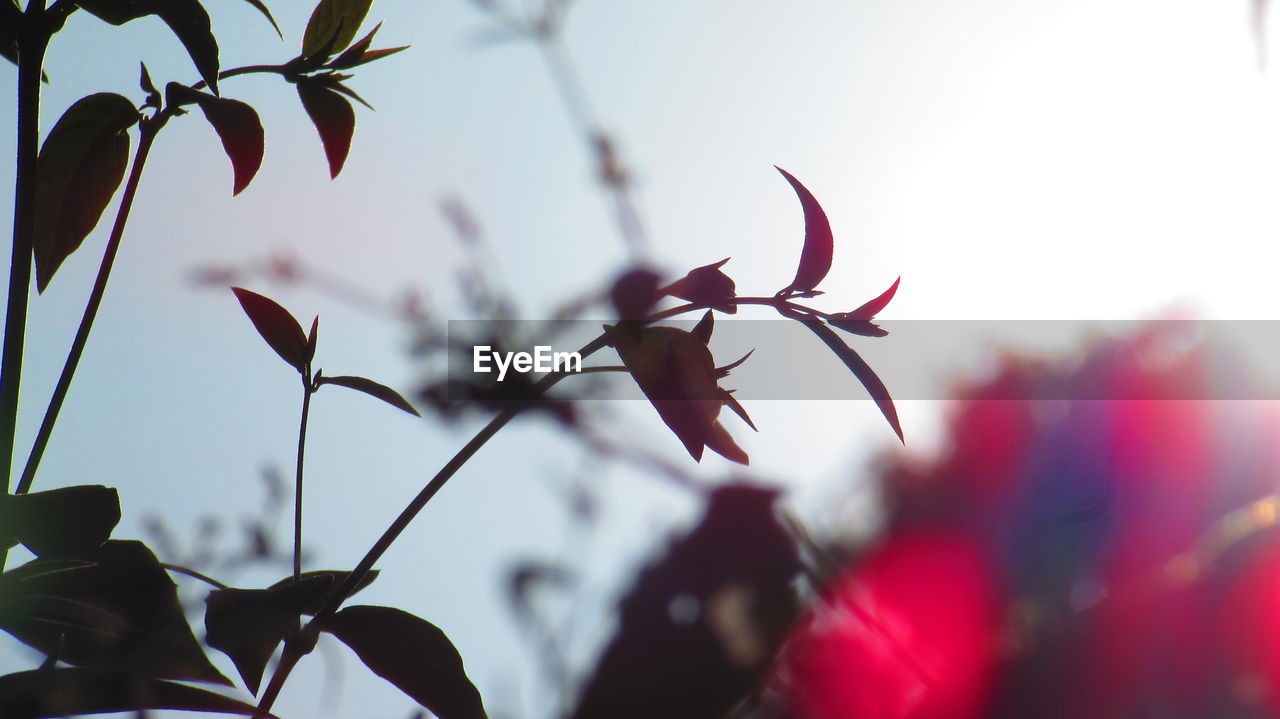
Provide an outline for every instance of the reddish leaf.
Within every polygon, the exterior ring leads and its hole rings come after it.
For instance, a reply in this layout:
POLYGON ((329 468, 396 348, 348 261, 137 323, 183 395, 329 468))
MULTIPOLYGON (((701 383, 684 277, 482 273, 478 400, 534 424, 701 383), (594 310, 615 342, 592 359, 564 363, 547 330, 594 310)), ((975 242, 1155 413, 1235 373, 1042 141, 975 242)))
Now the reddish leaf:
POLYGON ((349 388, 367 394, 415 416, 420 416, 417 410, 410 404, 397 392, 391 388, 369 379, 356 376, 321 376, 318 380, 318 385, 332 384, 349 388))
POLYGON ((80 99, 66 111, 51 130, 40 151, 36 182, 34 252, 38 291, 43 292, 64 260, 81 246, 83 241, 96 225, 123 178, 128 163, 129 139, 127 130, 138 121, 139 115, 132 102, 117 93, 99 93, 80 99))
POLYGON ((903 432, 891 397, 887 389, 875 373, 857 353, 843 342, 835 333, 820 320, 810 317, 795 317, 801 323, 815 333, 841 359, 868 391, 900 440, 904 442, 903 432))
POLYGON ((723 403, 727 406, 754 430, 759 431, 750 418, 746 411, 729 390, 722 390, 723 394, 723 403))
MULTIPOLYGON (((120 519, 119 499, 115 489, 99 485, 68 487, 19 495, 0 495, 0 533, 6 534, 20 542, 39 557, 78 556, 92 552, 105 542, 120 519)), ((0 542, 10 537, 0 536, 0 542)))
POLYGON ((303 372, 308 361, 308 340, 297 320, 286 310, 274 301, 256 293, 234 286, 232 290, 259 333, 279 356, 300 372, 303 372))
POLYGON ((875 298, 849 313, 845 313, 845 316, 850 319, 869 320, 873 319, 877 314, 885 308, 895 295, 900 283, 900 276, 887 290, 875 298))
POLYGON ((610 292, 610 299, 620 319, 630 321, 643 320, 660 298, 658 287, 660 280, 656 273, 646 268, 633 268, 623 273, 614 283, 610 292))
POLYGON ((441 719, 483 719, 487 717, 480 695, 465 673, 462 657, 440 629, 423 619, 398 609, 378 606, 350 606, 324 621, 322 629, 331 633, 353 650, 370 669, 396 686, 441 719))
POLYGON ((363 55, 369 48, 374 37, 383 23, 378 23, 365 37, 354 43, 329 63, 329 67, 336 69, 344 69, 355 66, 363 55))
POLYGON ((411 47, 407 45, 381 49, 371 50, 365 52, 353 61, 341 66, 335 66, 344 69, 360 66, 400 52, 411 47))
POLYGON ((302 57, 315 57, 320 53, 329 54, 345 49, 353 40, 371 5, 372 0, 321 0, 314 9, 304 32, 302 51, 302 57))
POLYGON ((827 274, 832 264, 833 248, 833 238, 831 228, 825 213, 813 195, 793 176, 781 168, 776 168, 784 176, 794 189, 803 207, 805 224, 805 238, 801 256, 795 278, 790 285, 776 294, 783 295, 813 290, 827 274))
POLYGON ((30 719, 101 713, 168 709, 253 715, 257 712, 255 707, 227 696, 172 682, 126 674, 111 668, 44 668, 0 676, 0 716, 30 719))
POLYGON ((318 334, 318 315, 313 318, 313 322, 307 336, 307 347, 306 358, 308 362, 312 361, 317 347, 318 334))
POLYGON ((851 333, 862 336, 873 337, 881 337, 889 335, 888 331, 883 329, 874 323, 868 320, 849 319, 837 314, 827 319, 830 325, 851 333))
POLYGON ((233 195, 238 194, 247 187, 260 167, 264 151, 264 132, 256 111, 247 103, 196 92, 195 99, 210 124, 217 133, 233 166, 233 195))
POLYGON ((323 144, 331 173, 331 178, 335 178, 341 171, 348 155, 355 125, 355 115, 350 103, 324 81, 308 78, 301 78, 296 85, 301 102, 316 128, 323 144))
POLYGON ((739 359, 727 365, 716 368, 715 375, 717 379, 722 379, 728 375, 733 370, 745 362, 753 353, 754 348, 739 359))
POLYGON ((693 269, 682 278, 662 289, 661 293, 713 308, 731 314, 736 312, 737 308, 732 302, 736 289, 734 281, 720 269, 730 258, 715 263, 693 269))

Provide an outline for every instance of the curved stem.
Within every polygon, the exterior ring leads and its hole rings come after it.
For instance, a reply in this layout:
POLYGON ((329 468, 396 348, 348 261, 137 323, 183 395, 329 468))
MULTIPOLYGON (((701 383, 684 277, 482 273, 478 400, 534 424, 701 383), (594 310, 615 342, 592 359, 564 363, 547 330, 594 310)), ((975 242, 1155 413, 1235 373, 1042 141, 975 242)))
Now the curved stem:
POLYGON ((172 572, 185 575, 197 579, 206 583, 219 589, 227 589, 228 585, 190 568, 180 565, 165 563, 161 563, 160 566, 165 569, 172 572))
MULTIPOLYGON (((360 561, 338 590, 330 593, 325 603, 296 638, 286 643, 284 651, 258 706, 260 717, 267 717, 292 669, 305 653, 299 648, 312 645, 325 619, 334 614, 344 599, 351 594, 377 562, 427 504, 463 465, 518 413, 518 409, 505 409, 497 415, 442 467, 420 492, 410 502, 360 561)), ((538 394, 542 394, 568 375, 562 372, 547 375, 535 385, 538 394)), ((606 346, 606 337, 602 335, 581 348, 578 353, 585 358, 606 346)))
MULTIPOLYGON (((251 74, 260 74, 267 73, 284 75, 287 71, 286 66, 282 65, 269 65, 261 64, 240 67, 219 72, 218 79, 221 80, 242 75, 251 74)), ((197 90, 207 87, 207 84, 203 79, 190 86, 191 88, 197 90)))
POLYGON ((295 582, 300 581, 301 567, 302 519, 303 485, 303 472, 306 436, 309 413, 309 407, 314 388, 309 376, 309 366, 308 371, 304 373, 302 378, 304 391, 299 433, 296 464, 293 563, 293 578, 295 582))
POLYGON ((140 125, 140 138, 133 162, 115 218, 100 267, 75 336, 29 455, 15 493, 20 494, 27 492, 31 486, 88 340, 89 335, 104 296, 106 288, 136 194, 144 167, 155 138, 166 118, 159 115, 155 120, 144 120, 140 125))

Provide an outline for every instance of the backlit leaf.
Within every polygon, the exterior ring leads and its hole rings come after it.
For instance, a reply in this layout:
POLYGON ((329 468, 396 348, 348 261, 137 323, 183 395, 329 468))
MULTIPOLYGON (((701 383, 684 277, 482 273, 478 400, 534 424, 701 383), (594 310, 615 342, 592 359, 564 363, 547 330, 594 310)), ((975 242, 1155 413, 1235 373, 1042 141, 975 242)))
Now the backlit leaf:
POLYGON ((269 298, 239 287, 233 287, 232 290, 246 313, 263 339, 288 363, 300 372, 304 371, 308 359, 307 354, 308 343, 307 338, 297 320, 284 308, 269 298))
POLYGON ((893 401, 885 385, 865 361, 851 348, 846 345, 835 332, 818 319, 810 317, 795 318, 813 332, 845 363, 867 390, 898 437, 900 441, 904 441, 903 434, 893 401))
POLYGON ((328 48, 328 53, 339 52, 347 47, 353 40, 370 8, 372 0, 321 0, 315 7, 304 32, 302 51, 302 57, 312 57, 328 48))
POLYGON ((75 486, 19 495, 0 495, 0 538, 14 538, 39 557, 77 556, 91 552, 107 540, 120 518, 120 508, 117 490, 100 485, 90 486, 75 486))
POLYGON ((356 376, 321 376, 318 381, 319 385, 332 384, 349 388, 367 394, 415 416, 420 416, 417 410, 410 404, 397 392, 391 388, 369 379, 356 376))
POLYGON ((791 174, 780 168, 776 168, 784 176, 794 189, 802 205, 805 223, 805 239, 795 278, 792 283, 777 294, 782 295, 813 290, 826 276, 832 265, 833 249, 833 238, 831 228, 825 213, 813 195, 791 174))
POLYGON ((0 716, 24 719, 116 712, 168 709, 253 715, 256 711, 255 707, 227 696, 172 682, 126 674, 108 667, 100 668, 46 668, 0 676, 0 716))
POLYGON ((735 282, 720 269, 730 258, 715 263, 693 269, 682 278, 662 289, 661 293, 713 308, 731 314, 736 312, 737 308, 732 302, 735 295, 735 282))
POLYGON ((887 290, 858 308, 844 315, 849 319, 871 320, 880 312, 885 308, 895 295, 900 283, 900 276, 887 290))
POLYGON ((96 225, 123 178, 128 163, 129 141, 127 130, 138 121, 139 115, 132 102, 117 93, 99 93, 80 99, 66 111, 51 130, 40 151, 37 172, 34 249, 38 291, 42 292, 65 259, 80 247, 83 241, 96 225))
POLYGON ((441 719, 483 719, 487 717, 480 695, 465 673, 462 657, 441 629, 423 619, 398 609, 378 606, 350 606, 324 621, 322 629, 331 633, 353 650, 370 669, 393 684, 441 719))
POLYGON ((233 168, 233 195, 239 194, 252 180, 261 165, 264 151, 264 132, 256 111, 248 104, 235 100, 218 97, 198 91, 194 98, 210 124, 217 133, 233 168))
POLYGON ((347 69, 363 65, 400 52, 411 47, 407 45, 381 49, 369 50, 363 53, 358 57, 341 65, 334 66, 341 69, 347 69))
POLYGON ((0 627, 26 644, 71 665, 104 666, 158 678, 205 681, 231 685, 208 660, 189 627, 175 585, 149 549, 139 541, 109 540, 81 562, 39 558, 0 576, 0 627))
POLYGON ((296 85, 297 91, 304 108, 319 133, 330 169, 331 178, 335 178, 341 172, 349 152, 355 125, 355 113, 349 102, 325 82, 311 78, 301 78, 296 85))

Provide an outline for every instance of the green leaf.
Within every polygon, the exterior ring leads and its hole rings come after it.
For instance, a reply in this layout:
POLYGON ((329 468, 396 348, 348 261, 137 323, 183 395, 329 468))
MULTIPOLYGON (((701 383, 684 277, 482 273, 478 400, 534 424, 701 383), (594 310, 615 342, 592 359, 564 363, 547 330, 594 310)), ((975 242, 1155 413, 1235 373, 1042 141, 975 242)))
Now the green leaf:
POLYGON ((305 30, 302 47, 302 56, 310 58, 322 52, 328 54, 342 51, 352 42, 370 7, 373 0, 321 0, 314 9, 305 30))
POLYGON ((147 547, 136 541, 109 540, 81 562, 40 558, 0 576, 0 627, 32 647, 71 665, 101 666, 157 678, 204 681, 231 685, 210 663, 188 625, 173 582, 147 547))
POLYGON ((66 111, 51 130, 40 151, 37 172, 34 249, 38 290, 43 292, 63 261, 78 248, 96 225, 123 178, 128 163, 129 141, 127 130, 138 121, 139 115, 132 102, 119 94, 99 93, 82 98, 66 111))
POLYGON ((254 715, 256 707, 227 696, 176 683, 126 674, 111 668, 47 668, 0 676, 0 716, 28 719, 98 713, 169 709, 254 715))
POLYGON ((198 0, 76 0, 76 4, 104 21, 117 26, 138 18, 155 14, 167 24, 187 50, 202 78, 214 93, 218 92, 219 51, 216 40, 211 30, 210 18, 198 0))
POLYGON ((284 308, 272 300, 256 293, 237 287, 231 288, 246 314, 250 319, 259 333, 279 356, 300 372, 304 372, 308 359, 307 349, 308 345, 307 338, 297 320, 284 308))
POLYGON ((250 105, 239 101, 218 97, 197 91, 195 99, 210 124, 218 135, 233 168, 233 195, 237 195, 247 187, 261 166, 264 150, 264 132, 256 111, 250 105))
POLYGON ((386 679, 441 719, 487 719, 481 697, 465 673, 462 657, 441 629, 423 619, 398 609, 378 606, 351 606, 323 621, 322 629, 331 633, 352 649, 373 672, 386 679))
POLYGON ((335 91, 322 78, 301 78, 296 86, 301 102, 316 128, 323 144, 330 170, 331 178, 335 178, 341 171, 348 155, 355 125, 355 113, 349 102, 335 91))
POLYGON ((415 416, 420 416, 417 410, 403 398, 400 394, 391 388, 369 379, 356 376, 321 376, 318 380, 318 385, 333 384, 349 388, 367 394, 415 416))
POLYGON ((205 627, 207 631, 206 643, 231 658, 247 687, 256 695, 265 669, 276 647, 290 632, 298 627, 299 618, 307 606, 321 599, 332 583, 332 577, 310 576, 268 589, 221 589, 211 592, 206 599, 205 627))
POLYGON ((92 552, 105 542, 120 519, 120 508, 117 490, 100 485, 90 486, 75 486, 20 495, 0 495, 0 538, 13 537, 39 557, 78 556, 92 552))

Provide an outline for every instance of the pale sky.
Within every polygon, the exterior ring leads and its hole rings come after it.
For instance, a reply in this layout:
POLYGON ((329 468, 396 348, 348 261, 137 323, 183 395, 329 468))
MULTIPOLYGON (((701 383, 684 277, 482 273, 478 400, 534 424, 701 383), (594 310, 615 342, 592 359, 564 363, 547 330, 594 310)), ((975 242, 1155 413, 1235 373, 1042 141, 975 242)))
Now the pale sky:
MULTIPOLYGON (((798 176, 824 205, 836 235, 835 265, 815 306, 849 310, 904 277, 886 319, 1142 319, 1178 309, 1218 319, 1271 318, 1280 223, 1280 80, 1258 67, 1247 0, 964 0, 620 2, 577 1, 564 36, 595 110, 633 169, 656 260, 674 273, 724 258, 742 294, 770 294, 791 279, 802 236, 801 211, 774 163, 798 176)), ((211 512, 231 523, 258 503, 260 466, 291 467, 299 399, 296 379, 255 334, 229 293, 191 286, 190 270, 210 262, 243 263, 286 250, 376 293, 420 287, 450 319, 453 275, 461 259, 435 203, 445 193, 463 197, 478 216, 524 316, 532 318, 619 271, 627 259, 585 153, 535 49, 520 44, 474 49, 485 19, 469 3, 376 0, 367 24, 385 20, 377 45, 413 44, 412 50, 360 70, 351 84, 379 111, 358 110, 356 138, 345 171, 330 183, 318 141, 291 89, 272 77, 226 81, 223 93, 256 105, 267 131, 266 161, 250 189, 232 199, 230 168, 214 135, 198 114, 172 122, 157 142, 103 310, 36 488, 97 482, 119 487, 126 516, 115 536, 138 537, 146 514, 163 511, 180 528, 211 512)), ((692 511, 686 496, 629 470, 597 477, 606 504, 589 547, 569 532, 553 486, 580 471, 580 451, 545 423, 531 420, 507 429, 459 474, 380 564, 384 574, 359 600, 400 606, 438 623, 457 643, 490 709, 544 717, 550 701, 504 602, 500 572, 517 558, 564 559, 584 573, 574 657, 585 667, 622 578, 692 511)), ((314 568, 349 568, 418 488, 471 433, 409 418, 368 399, 327 390, 316 398, 309 441, 306 522, 314 568)), ((825 497, 845 495, 871 455, 894 440, 870 402, 747 402, 761 434, 734 431, 754 460, 750 476, 794 488, 799 512, 817 518, 825 497)), ((78 12, 52 48, 42 115, 46 130, 75 98, 104 89, 137 97, 137 60, 145 60, 157 82, 196 77, 186 54, 155 18, 114 29, 78 12)), ((319 362, 328 373, 365 374, 411 391, 418 377, 399 329, 309 291, 254 285, 306 319, 321 314, 319 362)), ((105 222, 34 304, 18 456, 25 453, 75 327, 105 240, 105 222)), ((327 660, 305 659, 277 707, 283 716, 405 717, 413 703, 347 657, 338 700, 323 693, 327 660)), ((273 8, 289 42, 284 46, 246 3, 210 2, 225 67, 291 58, 311 8, 277 0, 273 8)), ((626 412, 625 432, 697 471, 649 407, 626 412)), ((907 402, 900 408, 911 451, 933 446, 941 402, 907 402)), ((982 352, 961 349, 938 362, 941 376, 982 367, 982 352)), ((0 670, 26 659, 11 643, 0 644, 0 670)), ((722 478, 731 466, 710 456, 701 473, 722 478)), ((0 94, 14 95, 11 71, 0 74, 0 94)), ((11 213, 11 182, 5 181, 0 210, 11 213)), ((12 137, 12 111, 0 119, 0 135, 12 137)), ((275 570, 240 580, 269 583, 275 570)))

